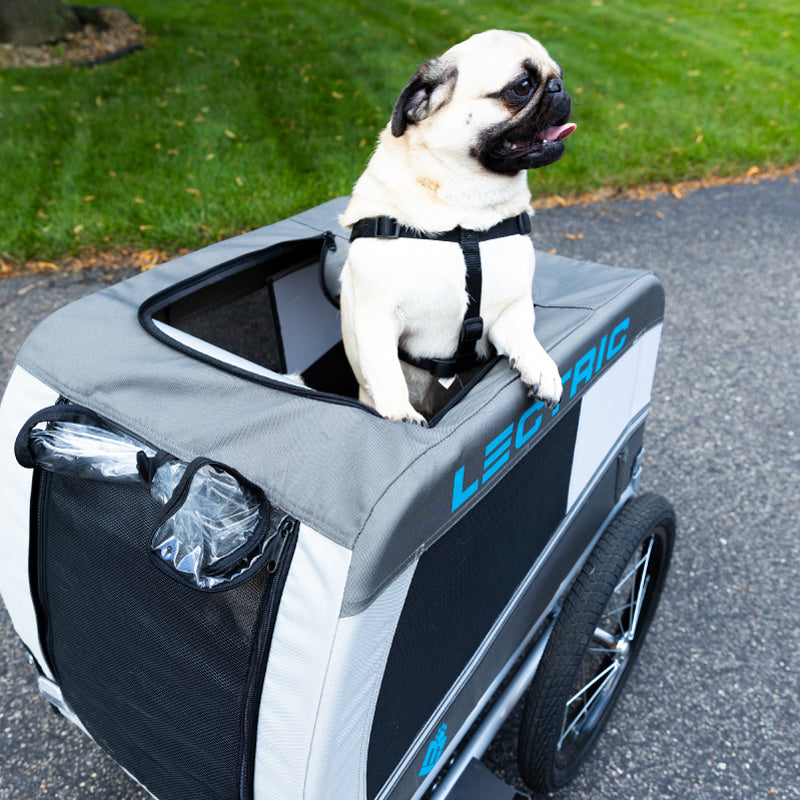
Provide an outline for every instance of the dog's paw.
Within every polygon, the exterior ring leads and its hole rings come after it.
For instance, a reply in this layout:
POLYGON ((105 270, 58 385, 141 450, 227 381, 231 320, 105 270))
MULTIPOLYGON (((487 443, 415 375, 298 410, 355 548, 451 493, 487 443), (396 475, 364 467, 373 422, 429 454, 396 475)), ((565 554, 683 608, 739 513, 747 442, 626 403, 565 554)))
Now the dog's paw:
POLYGON ((519 360, 511 360, 511 367, 519 371, 521 379, 528 388, 528 395, 545 403, 549 408, 553 408, 559 404, 562 393, 562 385, 558 368, 553 360, 546 353, 542 352, 535 362, 524 364, 519 360))
POLYGON ((419 425, 423 427, 427 427, 428 423, 426 418, 418 412, 409 404, 405 407, 394 409, 388 409, 378 408, 377 410, 386 418, 394 422, 407 422, 419 425))

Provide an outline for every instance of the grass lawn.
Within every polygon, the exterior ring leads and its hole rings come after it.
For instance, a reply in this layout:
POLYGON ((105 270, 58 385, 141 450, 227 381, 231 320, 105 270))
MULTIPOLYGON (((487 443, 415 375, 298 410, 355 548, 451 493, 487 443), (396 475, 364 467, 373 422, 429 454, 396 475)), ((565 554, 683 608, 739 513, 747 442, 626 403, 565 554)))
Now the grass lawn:
POLYGON ((53 259, 91 247, 191 248, 256 227, 349 191, 364 165, 401 89, 421 61, 473 33, 494 26, 528 31, 540 39, 563 66, 578 128, 560 162, 530 177, 534 195, 584 193, 602 188, 745 172, 750 166, 779 167, 800 163, 800 31, 795 0, 677 0, 552 0, 545 4, 451 0, 324 3, 319 0, 193 0, 123 0, 119 3, 143 22, 147 32, 147 49, 95 69, 20 69, 0 71, 0 259, 53 259))

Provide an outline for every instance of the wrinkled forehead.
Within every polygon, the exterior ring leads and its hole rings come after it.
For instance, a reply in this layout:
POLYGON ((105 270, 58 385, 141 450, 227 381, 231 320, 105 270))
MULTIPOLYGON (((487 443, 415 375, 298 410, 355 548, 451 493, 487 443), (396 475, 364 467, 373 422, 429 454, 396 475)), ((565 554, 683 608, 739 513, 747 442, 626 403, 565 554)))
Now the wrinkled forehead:
POLYGON ((458 83, 462 86, 469 86, 473 92, 484 91, 488 94, 496 91, 515 78, 525 73, 526 65, 533 63, 544 76, 561 74, 559 68, 542 44, 527 34, 507 31, 492 30, 475 35, 451 48, 443 55, 444 59, 455 58, 458 68, 458 83))

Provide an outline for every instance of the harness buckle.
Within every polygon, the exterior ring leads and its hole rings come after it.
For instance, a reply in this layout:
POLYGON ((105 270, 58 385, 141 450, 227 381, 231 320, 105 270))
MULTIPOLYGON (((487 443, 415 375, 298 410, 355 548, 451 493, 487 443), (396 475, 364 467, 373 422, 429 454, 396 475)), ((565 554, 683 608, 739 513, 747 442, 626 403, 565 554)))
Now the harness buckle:
POLYGON ((453 378, 457 373, 457 359, 454 357, 447 359, 430 359, 429 370, 434 378, 443 379, 453 378))
POLYGON ((517 218, 520 234, 527 235, 531 233, 532 229, 531 219, 528 213, 522 212, 517 218))
POLYGON ((374 219, 375 229, 374 238, 385 239, 396 239, 400 238, 401 232, 401 224, 395 219, 387 217, 379 217, 374 219))
POLYGON ((483 334, 484 324, 481 316, 465 319, 463 322, 459 340, 459 345, 475 342, 481 338, 483 334))

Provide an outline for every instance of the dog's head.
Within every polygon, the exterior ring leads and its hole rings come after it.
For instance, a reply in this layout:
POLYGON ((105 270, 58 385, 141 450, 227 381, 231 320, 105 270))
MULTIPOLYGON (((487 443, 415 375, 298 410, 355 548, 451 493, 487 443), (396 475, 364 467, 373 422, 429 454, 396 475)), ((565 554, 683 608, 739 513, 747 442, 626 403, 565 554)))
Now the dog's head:
POLYGON ((513 175, 523 170, 545 166, 558 160, 566 150, 563 141, 577 127, 569 121, 572 103, 563 83, 561 69, 540 43, 524 33, 492 30, 474 36, 422 65, 398 98, 391 120, 391 133, 396 137, 411 136, 434 152, 468 159, 493 173, 513 175))

